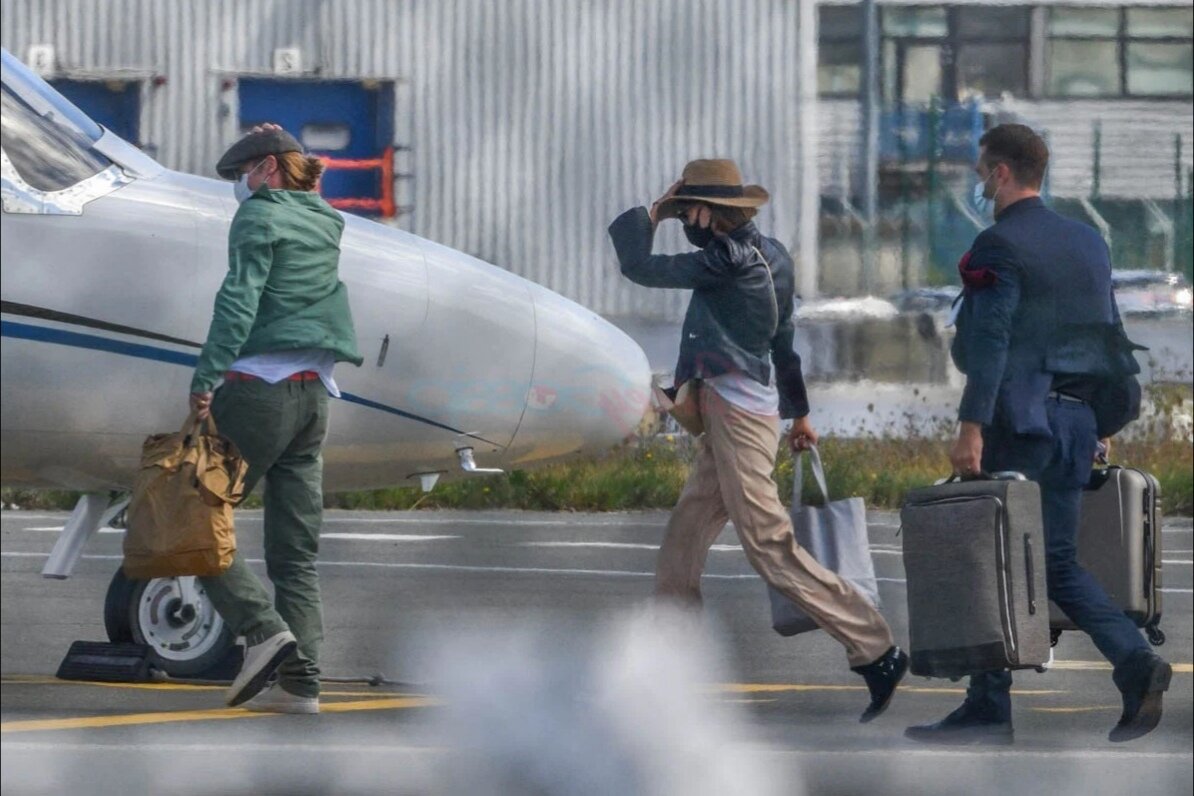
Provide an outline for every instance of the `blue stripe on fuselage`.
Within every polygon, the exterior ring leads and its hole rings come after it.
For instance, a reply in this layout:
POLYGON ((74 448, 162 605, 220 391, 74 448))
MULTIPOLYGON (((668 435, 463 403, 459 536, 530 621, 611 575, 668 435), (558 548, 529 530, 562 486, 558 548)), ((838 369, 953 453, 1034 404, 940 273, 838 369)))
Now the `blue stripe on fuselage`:
POLYGON ((92 335, 10 321, 0 321, 0 336, 44 342, 78 348, 101 351, 185 366, 196 366, 198 359, 196 355, 141 344, 133 343, 92 335))
MULTIPOLYGON (((100 351, 194 368, 198 360, 197 355, 142 344, 126 342, 105 337, 11 321, 0 321, 0 336, 43 342, 77 348, 100 351)), ((439 422, 349 393, 342 392, 341 397, 345 401, 381 411, 451 432, 494 444, 484 439, 439 422)))

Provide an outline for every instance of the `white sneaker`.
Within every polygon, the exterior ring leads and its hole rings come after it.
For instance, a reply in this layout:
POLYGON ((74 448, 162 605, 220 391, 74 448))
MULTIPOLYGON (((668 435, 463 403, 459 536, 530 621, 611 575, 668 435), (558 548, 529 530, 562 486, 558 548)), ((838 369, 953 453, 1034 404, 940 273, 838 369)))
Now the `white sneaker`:
POLYGON ((318 697, 305 697, 294 695, 288 692, 278 684, 274 684, 243 704, 244 709, 254 712, 296 714, 318 714, 320 710, 318 697))
POLYGON ((274 635, 260 643, 247 648, 242 669, 226 693, 226 701, 229 706, 237 706, 257 695, 265 688, 270 678, 287 657, 294 651, 297 645, 295 636, 287 630, 274 635))

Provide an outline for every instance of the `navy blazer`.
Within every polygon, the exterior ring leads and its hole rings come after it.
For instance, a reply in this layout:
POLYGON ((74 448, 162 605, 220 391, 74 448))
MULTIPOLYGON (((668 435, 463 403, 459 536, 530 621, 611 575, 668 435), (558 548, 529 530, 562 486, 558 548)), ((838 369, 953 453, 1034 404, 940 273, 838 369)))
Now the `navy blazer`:
POLYGON ((1061 216, 1045 206, 1039 196, 1018 201, 1000 213, 995 224, 981 233, 960 265, 964 288, 952 352, 955 363, 967 376, 958 419, 1003 428, 1019 435, 1050 436, 1045 403, 1055 374, 1107 375, 1116 372, 1114 341, 1120 322, 1112 290, 1110 252, 1096 229, 1061 216))

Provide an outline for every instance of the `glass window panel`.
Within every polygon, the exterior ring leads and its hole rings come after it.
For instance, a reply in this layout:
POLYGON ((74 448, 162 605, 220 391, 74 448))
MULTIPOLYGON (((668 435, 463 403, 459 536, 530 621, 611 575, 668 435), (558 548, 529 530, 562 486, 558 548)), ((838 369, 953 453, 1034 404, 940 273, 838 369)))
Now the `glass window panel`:
POLYGON ((109 161, 91 148, 91 141, 73 127, 36 113, 5 86, 0 91, 0 145, 21 177, 34 189, 50 192, 66 189, 98 173, 111 165, 109 161))
POLYGON ((1073 8, 1052 8, 1050 12, 1049 33, 1054 36, 1117 36, 1119 31, 1120 13, 1117 9, 1073 8))
POLYGON ((862 15, 860 6, 820 6, 818 10, 819 36, 822 40, 850 38, 860 38, 862 34, 862 15))
POLYGON ((957 9, 957 33, 964 38, 978 38, 987 40, 1003 38, 1026 38, 1028 34, 1029 13, 1027 7, 961 7, 957 9))
POLYGON ((1077 41, 1055 40, 1049 44, 1049 70, 1048 93, 1057 96, 1110 96, 1120 94, 1118 44, 1113 41, 1077 41))
POLYGON ((1191 95, 1194 91, 1192 84, 1194 77, 1194 47, 1190 44, 1165 44, 1132 42, 1128 44, 1127 75, 1128 91, 1133 94, 1150 95, 1191 95))
POLYGON ((946 12, 943 7, 890 7, 882 9, 882 28, 885 35, 901 37, 945 37, 948 32, 946 12))
POLYGON ((959 47, 957 62, 958 89, 960 98, 975 96, 997 97, 1006 92, 1023 97, 1027 87, 1026 64, 1026 46, 1008 43, 996 44, 964 44, 959 47))
POLYGON ((834 42, 820 45, 818 55, 818 93, 823 94, 856 94, 860 91, 862 71, 862 44, 857 42, 834 42))
POLYGON ((1127 10, 1127 31, 1130 36, 1139 36, 1177 38, 1189 38, 1194 35, 1194 6, 1184 8, 1132 8, 1127 10))
POLYGON ((907 103, 925 103, 941 93, 941 74, 940 47, 935 45, 909 46, 904 52, 903 91, 901 99, 907 103))
POLYGON ((3 79, 5 86, 31 108, 37 115, 56 120, 60 124, 70 128, 72 132, 88 138, 92 141, 98 141, 103 133, 100 126, 58 92, 42 78, 32 72, 5 49, 0 52, 3 69, 3 79))

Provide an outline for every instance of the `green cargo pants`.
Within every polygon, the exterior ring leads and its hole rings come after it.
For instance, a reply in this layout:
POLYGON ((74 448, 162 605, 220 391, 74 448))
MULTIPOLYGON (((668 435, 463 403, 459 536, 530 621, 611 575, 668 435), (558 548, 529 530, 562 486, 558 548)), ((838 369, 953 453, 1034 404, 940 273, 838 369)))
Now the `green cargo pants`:
POLYGON ((264 554, 267 573, 275 589, 274 601, 247 564, 242 550, 238 550, 231 567, 220 576, 201 578, 205 592, 234 634, 244 636, 250 646, 288 628, 297 638, 297 651, 279 668, 279 683, 288 693, 309 698, 319 694, 318 658, 323 636, 321 600, 316 564, 322 518, 322 445, 327 427, 329 396, 320 380, 282 381, 272 385, 262 380, 230 381, 217 389, 211 408, 220 432, 237 445, 247 462, 246 494, 264 477, 264 554))

